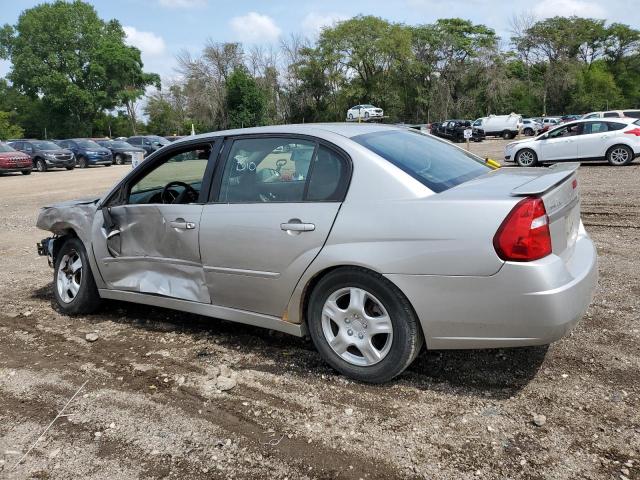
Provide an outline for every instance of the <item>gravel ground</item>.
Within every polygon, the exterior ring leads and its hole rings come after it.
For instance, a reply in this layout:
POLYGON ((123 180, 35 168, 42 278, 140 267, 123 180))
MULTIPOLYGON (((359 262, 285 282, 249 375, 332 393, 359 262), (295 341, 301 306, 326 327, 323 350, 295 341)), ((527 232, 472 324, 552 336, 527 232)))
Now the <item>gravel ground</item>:
MULTIPOLYGON (((640 161, 626 168, 587 164, 579 172, 584 223, 596 242, 600 257, 600 282, 593 305, 570 335, 549 347, 474 351, 424 351, 404 374, 388 384, 375 386, 353 383, 325 366, 309 341, 251 327, 159 309, 109 301, 99 314, 78 318, 65 317, 52 308, 51 270, 35 252, 35 242, 47 235, 34 227, 38 208, 47 203, 102 193, 131 167, 97 168, 0 177, 0 281, 4 291, 0 316, 0 478, 95 479, 132 478, 367 479, 382 478, 469 479, 473 478, 640 479, 640 320, 639 205, 640 161), (76 397, 19 465, 19 460, 77 391, 76 397)), ((470 148, 481 155, 501 159, 502 140, 490 140, 470 148)))

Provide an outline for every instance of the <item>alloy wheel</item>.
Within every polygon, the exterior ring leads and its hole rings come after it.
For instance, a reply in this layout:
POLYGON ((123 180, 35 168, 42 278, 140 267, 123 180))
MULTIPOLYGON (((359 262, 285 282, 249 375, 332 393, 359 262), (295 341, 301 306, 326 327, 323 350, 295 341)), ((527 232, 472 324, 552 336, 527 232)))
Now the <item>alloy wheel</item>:
POLYGON ((535 157, 533 152, 529 151, 523 151, 518 154, 518 163, 522 166, 531 166, 535 161, 535 157))
POLYGON ((390 316, 381 302, 374 296, 362 288, 352 287, 338 289, 329 296, 323 305, 321 326, 324 337, 333 351, 349 364, 360 366, 371 366, 383 360, 390 351, 393 339, 393 327, 390 316))
POLYGON ((626 163, 629 159, 629 153, 627 149, 619 147, 611 151, 610 158, 612 163, 618 165, 622 165, 626 163))
POLYGON ((57 275, 57 288, 58 294, 61 300, 66 303, 72 302, 76 297, 80 288, 82 280, 82 259, 77 251, 73 250, 64 255, 59 264, 57 275))

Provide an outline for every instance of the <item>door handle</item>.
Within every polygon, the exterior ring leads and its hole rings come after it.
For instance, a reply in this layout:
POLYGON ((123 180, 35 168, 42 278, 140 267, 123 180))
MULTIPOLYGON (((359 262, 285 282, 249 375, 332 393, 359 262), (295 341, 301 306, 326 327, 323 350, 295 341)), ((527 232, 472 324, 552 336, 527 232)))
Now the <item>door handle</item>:
POLYGON ((290 220, 286 223, 281 223, 280 226, 281 230, 291 232, 306 232, 315 230, 315 224, 311 223, 304 223, 299 219, 295 218, 290 220))
POLYGON ((197 225, 193 222, 188 222, 181 218, 179 218, 169 223, 170 227, 178 229, 189 230, 195 229, 197 225))

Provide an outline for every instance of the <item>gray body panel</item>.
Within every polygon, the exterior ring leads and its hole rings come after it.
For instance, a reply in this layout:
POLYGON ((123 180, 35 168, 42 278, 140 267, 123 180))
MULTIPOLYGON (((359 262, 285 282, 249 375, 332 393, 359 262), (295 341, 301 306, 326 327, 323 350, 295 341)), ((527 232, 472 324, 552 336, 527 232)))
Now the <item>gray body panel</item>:
POLYGON ((68 220, 86 214, 75 214, 73 206, 43 212, 37 226, 60 234, 63 226, 83 229, 78 234, 93 253, 101 296, 183 310, 275 329, 302 336, 305 331, 303 305, 311 281, 331 268, 354 264, 382 274, 402 291, 417 312, 429 348, 503 347, 548 343, 560 337, 578 320, 590 302, 597 278, 597 259, 593 244, 579 221, 579 198, 575 185, 575 165, 559 168, 499 169, 438 194, 387 161, 351 140, 352 136, 394 128, 380 125, 319 124, 264 127, 208 134, 177 141, 146 158, 145 164, 175 146, 232 135, 266 133, 306 134, 329 142, 349 154, 353 167, 351 182, 343 202, 176 205, 148 205, 136 213, 128 206, 113 208, 111 213, 130 228, 121 236, 124 259, 112 260, 106 248, 102 214, 93 207, 88 220, 68 220), (505 262, 497 256, 492 240, 501 223, 524 195, 541 195, 547 209, 554 253, 533 263, 505 262), (291 233, 281 229, 280 224, 294 219, 315 224, 315 230, 291 233), (174 232, 166 223, 180 216, 198 225, 194 230, 174 232))

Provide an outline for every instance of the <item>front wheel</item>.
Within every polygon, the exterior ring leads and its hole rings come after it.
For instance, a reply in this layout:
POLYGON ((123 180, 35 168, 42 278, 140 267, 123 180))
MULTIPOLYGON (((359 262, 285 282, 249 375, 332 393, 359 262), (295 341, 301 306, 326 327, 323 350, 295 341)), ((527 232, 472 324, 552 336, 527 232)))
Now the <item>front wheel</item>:
POLYGON ((353 114, 351 113, 348 114, 348 119, 351 120, 355 119, 354 118, 353 114))
POLYGON ((80 168, 87 168, 88 166, 88 162, 85 156, 79 156, 77 159, 77 166, 80 168))
POLYGON ((366 119, 368 119, 370 115, 369 114, 368 112, 365 112, 364 117, 366 119))
POLYGON ((537 154, 533 150, 529 149, 523 149, 518 152, 515 157, 516 163, 521 167, 533 167, 537 165, 538 161, 537 154))
POLYGON ((42 159, 37 159, 35 163, 36 164, 36 168, 38 172, 45 172, 47 171, 47 167, 46 162, 42 159))
POLYGON ((531 128, 525 128, 523 132, 525 136, 533 136, 534 134, 534 130, 531 128))
POLYGON ((632 162, 634 158, 634 154, 632 149, 626 145, 617 145, 612 147, 611 147, 607 153, 606 157, 609 164, 615 166, 623 166, 627 165, 632 162))
POLYGON ((424 340, 417 316, 406 298, 397 287, 379 274, 357 267, 344 267, 333 271, 321 279, 312 291, 307 310, 307 321, 310 334, 315 346, 325 361, 337 371, 358 381, 380 383, 390 380, 404 371, 418 354, 424 340))
POLYGON ((29 175, 33 172, 32 171, 31 169, 27 170, 23 170, 20 172, 24 175, 29 175))
POLYGON ((122 156, 122 155, 119 154, 115 156, 115 161, 116 165, 122 165, 124 164, 124 160, 122 156))
POLYGON ((63 312, 70 315, 85 314, 91 313, 99 307, 101 302, 85 249, 79 238, 71 237, 66 240, 56 255, 54 266, 54 296, 57 304, 63 312))

